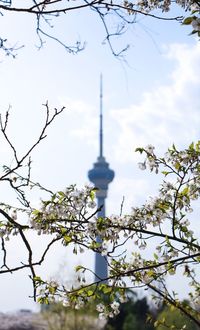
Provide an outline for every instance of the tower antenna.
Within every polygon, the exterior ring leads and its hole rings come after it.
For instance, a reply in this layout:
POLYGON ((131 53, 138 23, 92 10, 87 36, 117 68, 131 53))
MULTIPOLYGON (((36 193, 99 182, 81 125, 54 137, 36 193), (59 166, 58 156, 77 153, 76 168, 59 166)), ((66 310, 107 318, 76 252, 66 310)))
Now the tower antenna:
POLYGON ((99 156, 102 157, 103 157, 103 82, 102 73, 100 76, 100 137, 99 144, 100 142, 99 148, 99 152, 100 152, 99 156))

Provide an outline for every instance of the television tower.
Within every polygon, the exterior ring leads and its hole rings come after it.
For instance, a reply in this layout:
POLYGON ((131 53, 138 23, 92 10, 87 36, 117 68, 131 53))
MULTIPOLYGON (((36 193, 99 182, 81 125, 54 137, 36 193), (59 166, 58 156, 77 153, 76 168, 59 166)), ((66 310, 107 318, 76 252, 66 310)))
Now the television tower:
MULTIPOLYGON (((113 180, 114 176, 114 171, 109 168, 109 163, 107 163, 103 154, 103 103, 102 80, 102 74, 100 77, 100 115, 99 120, 100 118, 99 135, 99 155, 96 162, 94 164, 92 169, 88 171, 88 178, 94 185, 98 190, 96 191, 97 203, 99 210, 97 216, 105 218, 105 200, 107 196, 108 184, 113 180)), ((107 259, 99 253, 95 253, 95 280, 106 279, 108 275, 107 259)), ((101 242, 100 236, 96 238, 96 242, 101 242)))

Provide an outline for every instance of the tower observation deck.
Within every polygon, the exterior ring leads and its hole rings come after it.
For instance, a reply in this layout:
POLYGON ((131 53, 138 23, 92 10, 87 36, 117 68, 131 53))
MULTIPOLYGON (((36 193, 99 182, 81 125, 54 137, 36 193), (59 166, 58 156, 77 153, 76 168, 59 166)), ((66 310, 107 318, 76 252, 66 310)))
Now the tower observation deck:
MULTIPOLYGON (((109 163, 107 163, 103 154, 103 104, 102 81, 102 74, 100 77, 100 114, 99 118, 100 122, 99 131, 99 155, 96 162, 94 164, 92 169, 88 171, 88 175, 89 179, 94 185, 98 189, 96 193, 98 209, 99 209, 98 213, 98 217, 105 217, 105 200, 107 196, 108 189, 108 185, 114 178, 114 171, 109 168, 109 163)), ((99 253, 95 253, 95 280, 106 279, 108 274, 107 260, 105 256, 103 256, 99 253)), ((101 239, 98 237, 96 237, 97 242, 101 242, 101 239)))

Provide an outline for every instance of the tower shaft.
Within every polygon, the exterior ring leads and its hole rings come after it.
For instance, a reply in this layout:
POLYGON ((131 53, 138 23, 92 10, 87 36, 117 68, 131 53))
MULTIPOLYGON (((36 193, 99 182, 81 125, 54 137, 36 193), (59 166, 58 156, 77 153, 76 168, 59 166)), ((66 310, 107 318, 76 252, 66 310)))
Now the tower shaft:
MULTIPOLYGON (((108 277, 108 273, 107 258, 99 253, 95 253, 95 281, 97 281, 100 279, 98 278, 105 279, 108 277)), ((97 215, 100 217, 105 218, 105 198, 101 197, 98 197, 97 200, 99 210, 97 215)), ((102 241, 100 237, 98 235, 96 238, 96 242, 98 243, 102 243, 102 241)))

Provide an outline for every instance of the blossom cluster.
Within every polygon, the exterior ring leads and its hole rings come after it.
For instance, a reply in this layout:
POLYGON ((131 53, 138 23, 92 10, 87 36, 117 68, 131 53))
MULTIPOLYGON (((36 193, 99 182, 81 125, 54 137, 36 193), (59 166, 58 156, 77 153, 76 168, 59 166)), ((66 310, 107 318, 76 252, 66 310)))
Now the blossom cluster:
POLYGON ((33 210, 31 217, 30 222, 31 227, 37 231, 39 235, 44 234, 51 234, 55 232, 59 234, 66 234, 70 230, 72 234, 73 227, 82 222, 86 222, 87 218, 90 218, 92 213, 95 212, 96 204, 94 200, 95 196, 94 188, 87 186, 83 189, 79 190, 75 185, 69 187, 64 191, 60 191, 52 195, 51 199, 46 201, 41 202, 41 207, 38 211, 37 209, 33 210))
MULTIPOLYGON (((136 8, 141 11, 144 12, 144 11, 148 13, 153 10, 156 9, 160 9, 164 12, 168 12, 170 9, 172 5, 172 1, 170 0, 161 0, 163 1, 155 0, 138 0, 138 1, 134 3, 131 1, 127 1, 127 0, 123 2, 125 7, 131 15, 131 13, 133 13, 136 8)), ((176 4, 180 6, 185 10, 189 10, 191 11, 196 10, 200 10, 198 2, 195 2, 191 0, 175 0, 176 4)))
POLYGON ((113 301, 109 306, 104 304, 103 303, 99 303, 96 307, 96 309, 99 313, 99 318, 102 319, 106 319, 108 317, 112 318, 118 314, 119 312, 120 303, 117 301, 113 301), (109 307, 109 310, 108 308, 109 307))
POLYGON ((35 279, 38 286, 40 283, 40 288, 38 302, 47 304, 51 304, 56 302, 60 302, 64 307, 68 308, 73 308, 78 310, 84 307, 88 303, 96 304, 96 309, 99 314, 99 319, 105 319, 108 317, 112 318, 119 313, 120 303, 125 301, 124 292, 121 296, 113 294, 112 289, 113 285, 102 284, 98 287, 86 285, 87 289, 85 290, 83 286, 79 287, 76 284, 71 287, 68 285, 64 286, 55 281, 43 282, 39 277, 35 279), (104 294, 104 298, 107 303, 105 303, 100 298, 99 294, 102 296, 101 290, 104 294))
MULTIPOLYGON (((0 221, 0 237, 4 239, 5 241, 9 241, 10 239, 10 235, 17 236, 19 232, 18 228, 14 225, 16 224, 10 222, 5 219, 0 221)), ((2 205, 4 209, 5 209, 7 213, 9 218, 13 220, 11 221, 16 221, 17 219, 17 210, 14 208, 11 208, 9 205, 9 209, 7 206, 3 205, 2 205), (12 209, 12 211, 10 210, 12 209)))

